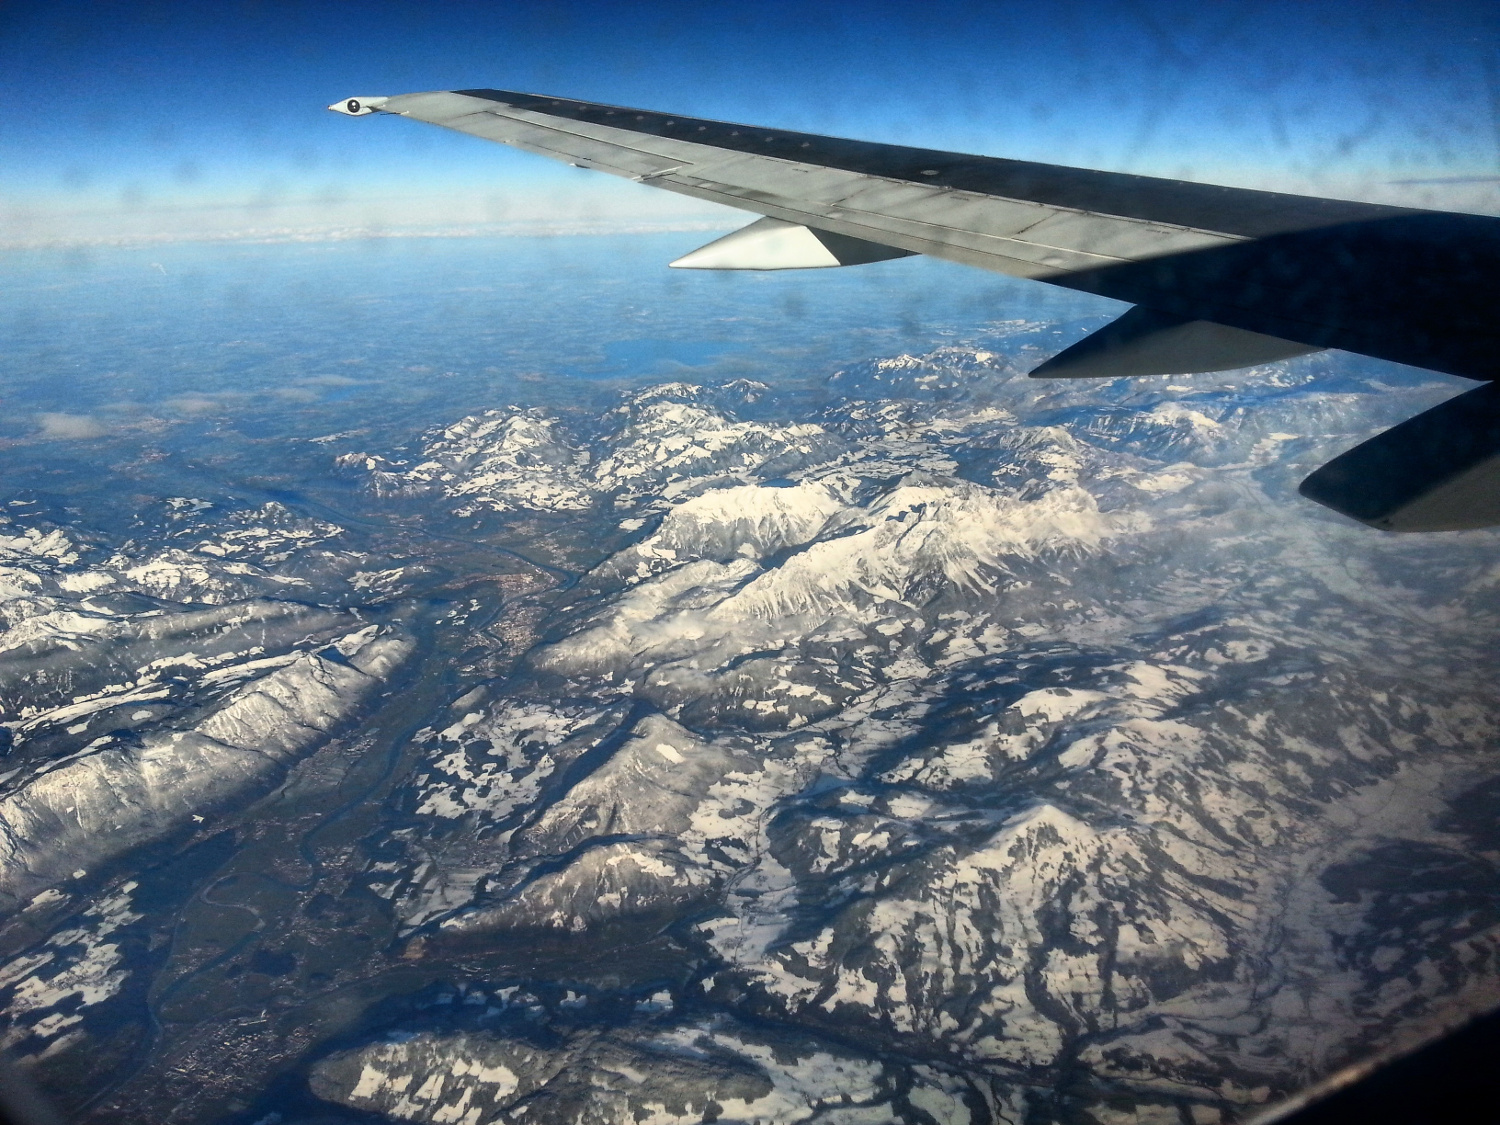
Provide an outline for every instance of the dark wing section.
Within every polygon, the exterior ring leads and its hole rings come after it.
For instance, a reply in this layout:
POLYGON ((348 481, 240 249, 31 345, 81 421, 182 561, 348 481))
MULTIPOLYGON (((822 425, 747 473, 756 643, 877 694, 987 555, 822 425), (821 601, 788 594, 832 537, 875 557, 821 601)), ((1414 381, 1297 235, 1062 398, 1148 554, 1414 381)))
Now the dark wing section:
MULTIPOLYGON (((1244 366, 1331 347, 1488 382, 1500 376, 1500 219, 1305 197, 851 140, 501 90, 475 89, 347 100, 328 107, 346 114, 395 113, 757 214, 771 220, 676 262, 696 268, 774 269, 848 265, 911 253, 925 254, 1125 301, 1138 308, 1036 373, 1049 376, 1181 373, 1244 366)), ((1493 492, 1484 459, 1458 471, 1439 457, 1417 474, 1445 496, 1440 520, 1434 491, 1418 512, 1410 498, 1366 521, 1393 528, 1460 519, 1451 513, 1468 504, 1475 519, 1498 520, 1480 498, 1493 492)), ((1354 480, 1385 457, 1421 456, 1432 444, 1393 431, 1384 453, 1352 456, 1333 477, 1310 480, 1307 494, 1349 513, 1374 509, 1347 500, 1354 480)), ((1468 413, 1437 413, 1425 426, 1442 428, 1468 413)))
POLYGON ((729 152, 985 196, 1025 201, 1064 209, 1226 233, 1248 238, 1411 212, 1383 206, 1308 197, 910 147, 666 114, 659 112, 481 88, 455 93, 489 102, 500 111, 517 111, 553 119, 554 127, 589 126, 620 130, 637 138, 692 143, 729 152))
POLYGON ((1203 319, 1316 347, 1334 348, 1480 380, 1500 377, 1500 319, 1495 315, 1500 283, 1500 219, 1443 212, 1397 214, 1274 235, 1150 260, 1083 271, 1056 283, 1135 303, 1188 318, 1203 319))
POLYGON ((1486 527, 1500 523, 1500 386, 1490 383, 1450 400, 1388 430, 1334 459, 1302 481, 1301 494, 1373 527, 1397 531, 1443 531, 1486 527))
POLYGON ((1294 1099, 1252 1119, 1247 1125, 1430 1125, 1440 1122, 1493 1122, 1500 1118, 1500 1071, 1494 1063, 1500 1056, 1500 1012, 1490 1012, 1409 1052, 1399 1052, 1348 1067, 1294 1099))
POLYGON ((1139 304, 1111 323, 1053 357, 1029 373, 1035 378, 1109 377, 1191 373, 1235 369, 1306 354, 1319 349, 1201 319, 1184 318, 1139 304))

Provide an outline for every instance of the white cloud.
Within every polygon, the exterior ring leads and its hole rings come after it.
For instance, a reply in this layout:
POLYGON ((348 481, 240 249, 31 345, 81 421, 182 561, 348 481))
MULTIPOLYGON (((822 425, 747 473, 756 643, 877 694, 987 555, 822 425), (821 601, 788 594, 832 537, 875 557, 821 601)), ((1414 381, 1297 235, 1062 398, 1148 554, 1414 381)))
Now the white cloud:
POLYGON ((185 414, 198 414, 211 412, 219 409, 224 405, 220 397, 201 394, 191 393, 174 397, 164 400, 163 405, 168 408, 185 414))
POLYGON ((63 247, 144 246, 185 242, 301 243, 393 238, 458 238, 731 229, 744 221, 741 213, 603 175, 577 184, 553 185, 549 191, 519 191, 497 202, 494 189, 461 183, 404 194, 373 192, 335 203, 307 196, 268 202, 181 199, 131 206, 92 196, 68 196, 45 200, 9 198, 0 189, 0 250, 63 247))
POLYGON ((43 438, 54 440, 83 440, 101 437, 109 434, 110 430, 91 415, 79 415, 64 413, 44 413, 37 414, 37 419, 41 428, 40 433, 43 438))

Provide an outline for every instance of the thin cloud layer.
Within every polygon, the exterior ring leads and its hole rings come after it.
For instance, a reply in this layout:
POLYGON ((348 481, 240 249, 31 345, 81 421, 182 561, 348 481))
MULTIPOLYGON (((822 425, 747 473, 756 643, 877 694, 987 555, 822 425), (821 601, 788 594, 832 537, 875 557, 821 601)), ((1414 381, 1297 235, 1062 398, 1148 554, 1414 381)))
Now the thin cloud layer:
POLYGON ((45 412, 37 414, 37 420, 40 427, 40 436, 49 440, 86 440, 105 436, 111 431, 92 415, 80 415, 64 413, 45 412))
POLYGON ((200 414, 212 412, 221 409, 227 396, 190 393, 166 399, 162 405, 177 412, 187 414, 200 414))

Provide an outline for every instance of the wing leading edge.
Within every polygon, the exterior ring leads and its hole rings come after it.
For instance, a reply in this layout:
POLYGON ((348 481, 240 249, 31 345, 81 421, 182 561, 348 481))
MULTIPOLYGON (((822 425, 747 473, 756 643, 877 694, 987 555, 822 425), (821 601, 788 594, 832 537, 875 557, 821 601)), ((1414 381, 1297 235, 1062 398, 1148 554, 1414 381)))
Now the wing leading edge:
MULTIPOLYGON (((1500 322, 1494 315, 1494 293, 1500 290, 1500 219, 1289 195, 834 138, 507 91, 463 90, 351 99, 328 107, 347 115, 398 114, 766 217, 673 263, 683 268, 817 268, 923 254, 1130 302, 1139 307, 1032 373, 1040 377, 1173 373, 1230 369, 1331 347, 1484 381, 1500 378, 1500 322)), ((1311 477, 1303 494, 1370 525, 1393 530, 1430 530, 1437 510, 1443 527, 1500 524, 1497 505, 1481 498, 1500 475, 1500 440, 1484 409, 1474 416, 1461 395, 1431 425, 1463 425, 1466 457, 1410 464, 1396 506, 1373 511, 1379 491, 1353 483, 1365 461, 1346 463, 1345 472, 1311 477), (1430 493, 1444 497, 1435 507, 1420 502, 1430 493)), ((1400 446, 1413 458, 1432 445, 1429 437, 1400 446)), ((1369 464, 1390 462, 1389 444, 1369 464)))

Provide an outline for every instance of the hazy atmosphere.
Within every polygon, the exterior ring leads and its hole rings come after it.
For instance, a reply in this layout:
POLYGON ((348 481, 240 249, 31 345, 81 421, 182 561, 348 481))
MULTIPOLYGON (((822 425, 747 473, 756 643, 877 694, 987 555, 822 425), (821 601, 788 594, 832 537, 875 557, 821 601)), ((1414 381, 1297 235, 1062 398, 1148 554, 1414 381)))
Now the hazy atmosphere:
POLYGON ((695 4, 589 5, 464 3, 335 5, 8 4, 0 14, 0 89, 10 110, 0 141, 0 214, 6 246, 195 237, 292 237, 439 228, 467 232, 495 224, 545 222, 566 229, 713 220, 713 209, 432 130, 373 120, 359 131, 321 109, 337 97, 479 87, 514 89, 827 134, 1221 183, 1493 212, 1500 204, 1494 184, 1462 181, 1500 174, 1496 24, 1487 4, 1168 3, 751 5, 723 10, 695 4))

